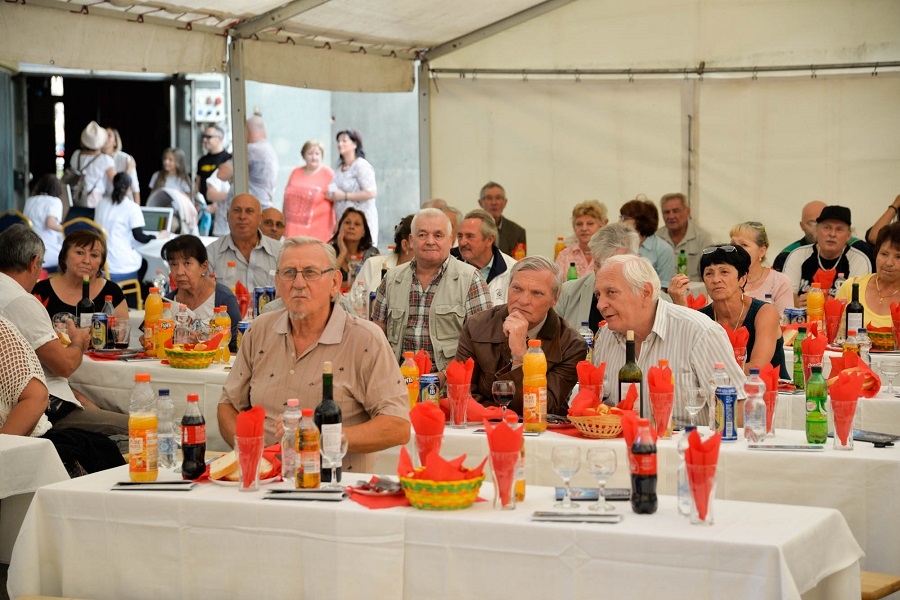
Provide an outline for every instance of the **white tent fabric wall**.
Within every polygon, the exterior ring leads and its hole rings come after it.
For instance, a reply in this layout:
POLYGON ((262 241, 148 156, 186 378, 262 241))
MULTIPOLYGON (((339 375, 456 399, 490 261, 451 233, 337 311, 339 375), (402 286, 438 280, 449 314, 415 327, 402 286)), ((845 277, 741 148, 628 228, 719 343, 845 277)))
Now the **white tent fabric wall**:
POLYGON ((681 86, 679 82, 643 82, 639 85, 622 82, 563 82, 440 78, 431 95, 432 197, 442 197, 465 212, 477 206, 479 188, 490 179, 505 185, 509 201, 506 215, 528 229, 529 253, 550 254, 557 236, 571 234, 571 208, 579 201, 595 198, 607 204, 612 221, 618 218, 618 206, 641 192, 656 200, 664 192, 680 189, 683 175, 682 164, 681 86))

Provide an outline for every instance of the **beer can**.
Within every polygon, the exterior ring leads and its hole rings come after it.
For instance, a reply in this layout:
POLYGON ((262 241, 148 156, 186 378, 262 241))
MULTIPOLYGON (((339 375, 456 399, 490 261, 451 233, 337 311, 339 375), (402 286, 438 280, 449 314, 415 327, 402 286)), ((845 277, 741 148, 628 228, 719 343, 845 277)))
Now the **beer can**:
POLYGON ((735 410, 737 405, 737 395, 736 388, 729 386, 721 386, 716 388, 715 394, 716 400, 716 430, 722 433, 722 441, 737 441, 737 431, 735 410))
POLYGON ((276 291, 274 286, 269 286, 267 287, 266 288, 266 293, 268 301, 269 302, 275 300, 276 296, 276 291))
POLYGON ((265 287, 256 287, 254 290, 253 299, 253 303, 256 315, 258 316, 262 314, 262 310, 268 302, 268 296, 265 287))
POLYGON ((439 376, 436 374, 425 374, 419 376, 420 382, 420 390, 419 401, 424 402, 429 401, 439 406, 440 390, 440 385, 439 376))
POLYGON ((244 335, 247 331, 249 329, 250 323, 249 321, 241 321, 238 323, 237 330, 236 346, 239 351, 241 345, 242 339, 244 335))
POLYGON ((106 348, 108 337, 108 316, 103 313, 93 313, 91 321, 91 344, 94 349, 97 350, 106 348))

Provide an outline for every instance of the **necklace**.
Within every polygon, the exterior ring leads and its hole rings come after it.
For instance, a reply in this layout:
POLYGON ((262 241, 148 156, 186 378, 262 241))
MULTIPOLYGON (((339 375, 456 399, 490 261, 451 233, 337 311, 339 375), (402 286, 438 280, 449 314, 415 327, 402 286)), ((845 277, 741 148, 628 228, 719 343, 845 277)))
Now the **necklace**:
POLYGON ((835 261, 831 268, 827 268, 823 265, 821 255, 816 248, 816 253, 818 265, 822 271, 827 271, 836 269, 838 263, 843 256, 844 252, 846 252, 846 247, 834 261, 835 261))
POLYGON ((900 289, 895 290, 890 294, 885 294, 887 295, 882 294, 880 286, 880 279, 877 274, 875 277, 876 288, 879 298, 879 303, 883 303, 885 298, 889 298, 897 294, 900 289))
POLYGON ((756 283, 760 281, 767 273, 768 272, 768 268, 767 267, 763 267, 762 266, 760 275, 754 279, 747 282, 746 286, 751 286, 756 283))
MULTIPOLYGON (((736 331, 742 322, 746 306, 744 301, 745 299, 743 292, 741 295, 741 310, 738 318, 735 323, 735 325, 732 329, 732 331, 736 331)), ((718 322, 717 314, 716 310, 714 309, 714 319, 718 322)))

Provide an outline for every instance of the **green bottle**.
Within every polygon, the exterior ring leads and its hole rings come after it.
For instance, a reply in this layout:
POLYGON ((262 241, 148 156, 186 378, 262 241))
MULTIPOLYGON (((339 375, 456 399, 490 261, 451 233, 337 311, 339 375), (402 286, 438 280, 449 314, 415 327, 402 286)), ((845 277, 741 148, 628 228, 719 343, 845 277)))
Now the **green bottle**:
POLYGON ((809 379, 806 386, 806 434, 807 442, 811 444, 824 444, 827 440, 828 428, 826 408, 827 396, 826 382, 822 374, 822 365, 812 365, 809 379))
POLYGON ((688 264, 686 254, 684 250, 681 250, 677 258, 677 270, 678 274, 688 276, 688 264))
POLYGON ((570 264, 567 273, 567 279, 569 281, 578 279, 578 274, 577 269, 574 262, 570 262, 570 264))
POLYGON ((801 325, 798 329, 798 334, 794 340, 793 351, 793 382, 796 389, 800 390, 804 389, 804 373, 802 357, 802 348, 801 344, 802 340, 806 338, 806 327, 801 325))

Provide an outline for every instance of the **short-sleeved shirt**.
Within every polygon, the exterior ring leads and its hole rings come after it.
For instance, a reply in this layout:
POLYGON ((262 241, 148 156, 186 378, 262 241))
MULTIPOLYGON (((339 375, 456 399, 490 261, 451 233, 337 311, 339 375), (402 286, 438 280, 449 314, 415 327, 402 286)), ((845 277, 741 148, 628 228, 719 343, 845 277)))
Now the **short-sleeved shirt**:
MULTIPOLYGON (((52 316, 61 312, 76 313, 76 307, 66 303, 59 298, 52 286, 51 279, 39 281, 32 290, 33 295, 38 296, 41 302, 45 304, 48 315, 52 316)), ((103 287, 99 293, 91 299, 94 305, 94 312, 102 312, 105 302, 105 296, 108 295, 112 296, 112 303, 114 307, 118 306, 121 302, 125 301, 125 296, 118 284, 112 281, 106 280, 103 287)))
POLYGON ((785 261, 783 273, 787 276, 791 283, 794 293, 801 294, 807 293, 817 271, 833 270, 835 275, 834 282, 829 290, 823 290, 828 295, 835 296, 838 290, 838 279, 837 274, 843 273, 845 279, 872 273, 871 265, 867 256, 859 250, 847 245, 839 258, 835 259, 829 259, 821 258, 818 252, 816 243, 794 249, 785 261))
MULTIPOLYGON (((356 158, 352 164, 345 170, 340 168, 336 171, 330 188, 333 192, 337 190, 350 193, 366 190, 377 194, 377 188, 374 167, 365 158, 356 158)), ((378 213, 376 207, 376 197, 363 201, 353 201, 343 199, 343 194, 337 192, 333 198, 335 215, 338 222, 346 209, 352 207, 364 213, 372 236, 372 246, 378 246, 378 213)))
MULTIPOLYGON (((35 379, 46 385, 42 366, 37 356, 24 337, 12 323, 0 316, 0 428, 4 425, 20 396, 28 384, 35 379)), ((46 416, 41 414, 30 436, 39 437, 52 427, 46 416)))
POLYGON ((221 237, 207 247, 210 271, 216 274, 218 280, 233 289, 235 281, 229 281, 225 278, 227 263, 231 261, 236 262, 236 277, 252 292, 254 287, 269 287, 274 286, 274 276, 270 272, 277 269, 277 260, 281 247, 281 242, 267 237, 258 232, 258 244, 251 250, 249 262, 235 245, 230 234, 221 237))
POLYGON ((272 145, 266 139, 247 144, 248 176, 249 193, 258 199, 262 209, 272 207, 279 165, 277 155, 272 145))
POLYGON ((646 237, 639 248, 639 255, 649 260, 660 279, 662 288, 668 288, 669 283, 676 272, 676 264, 675 255, 671 245, 670 245, 655 235, 651 235, 646 237))
POLYGON ((104 229, 107 235, 107 263, 111 275, 129 273, 140 270, 142 262, 142 257, 133 246, 134 237, 132 230, 136 228, 145 228, 145 222, 140 206, 127 198, 115 204, 111 199, 104 198, 96 208, 94 220, 104 229))
POLYGON ((677 257, 681 250, 685 250, 688 266, 688 275, 691 281, 698 282, 702 281, 699 271, 699 264, 703 249, 714 244, 711 236, 707 231, 695 224, 693 220, 688 220, 687 228, 684 237, 677 245, 673 243, 670 232, 665 226, 657 230, 656 236, 670 245, 674 249, 674 253, 677 257))
POLYGON ((198 190, 206 197, 207 191, 207 186, 206 181, 211 174, 223 163, 231 159, 232 155, 225 151, 215 154, 207 154, 203 156, 198 160, 197 171, 197 175, 199 179, 199 186, 198 190))
MULTIPOLYGON (((408 420, 409 404, 407 388, 394 354, 381 330, 373 324, 349 314, 337 305, 333 305, 331 315, 318 341, 300 356, 296 356, 287 310, 280 310, 263 314, 255 319, 244 336, 234 364, 224 386, 219 402, 229 404, 242 411, 252 406, 262 406, 266 409, 265 440, 266 445, 275 443, 275 418, 284 411, 286 399, 299 397, 301 408, 315 408, 322 397, 322 370, 324 362, 331 361, 333 366, 333 395, 342 412, 342 425, 351 426, 366 422, 379 415, 393 416, 408 420)), ((343 469, 362 472, 373 472, 375 454, 349 454, 344 458, 343 469)))
POLYGON ((45 244, 44 267, 57 267, 58 257, 62 245, 63 233, 46 227, 46 222, 49 217, 54 217, 61 225, 63 216, 63 204, 60 198, 44 194, 30 197, 26 200, 23 213, 31 220, 33 231, 38 234, 45 244))

